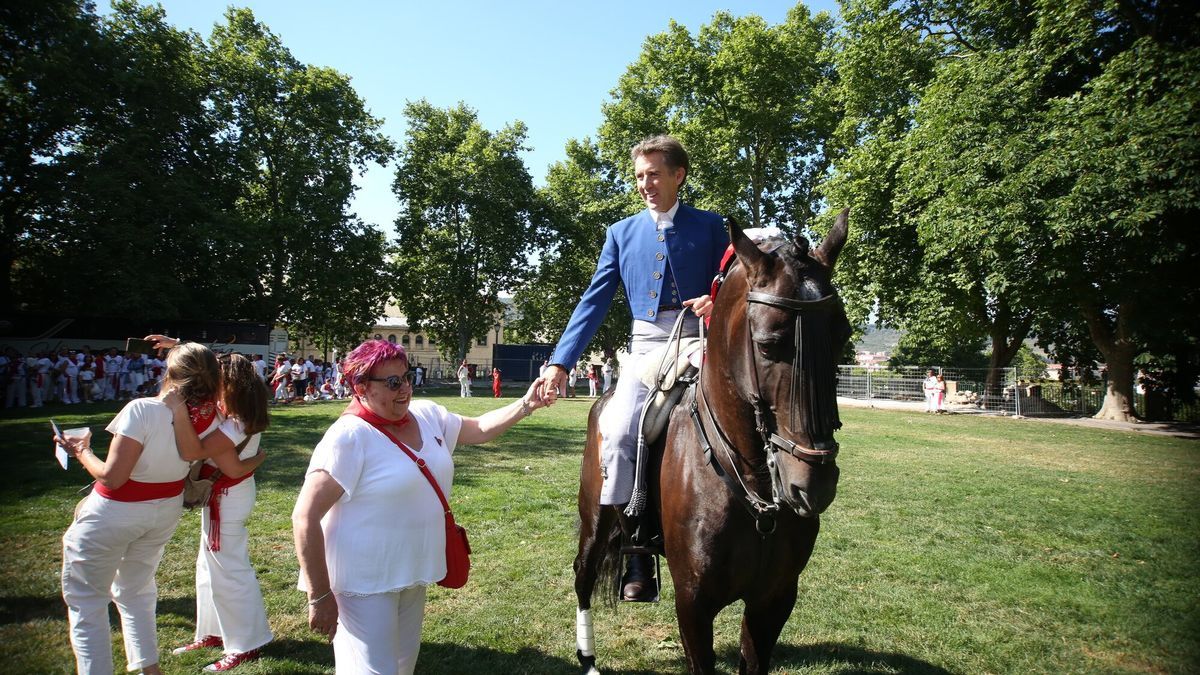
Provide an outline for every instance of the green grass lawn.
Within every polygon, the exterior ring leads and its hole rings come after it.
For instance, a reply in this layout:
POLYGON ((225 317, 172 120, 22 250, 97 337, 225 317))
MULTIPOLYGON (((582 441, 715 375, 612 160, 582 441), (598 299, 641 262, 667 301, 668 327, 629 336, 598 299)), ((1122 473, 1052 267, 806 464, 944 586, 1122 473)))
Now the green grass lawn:
MULTIPOLYGON (((992 673, 1197 672, 1200 667, 1200 496, 1200 442, 1010 419, 844 409, 840 495, 827 512, 811 563, 800 579, 800 597, 773 659, 775 673, 992 673)), ((575 496, 589 399, 575 399, 535 414, 495 444, 459 448, 453 500, 458 521, 468 527, 474 551, 472 579, 464 590, 431 589, 418 672, 563 673, 575 671, 573 562, 576 540, 575 496)), ((86 479, 78 465, 63 473, 53 461, 46 416, 53 415, 61 427, 91 425, 96 448, 107 447, 105 425, 118 408, 109 404, 2 413, 0 421, 8 472, 0 500, 0 672, 72 673, 73 664, 59 584, 61 538, 86 479)), ((276 637, 261 661, 238 669, 246 673, 332 673, 332 648, 307 629, 305 599, 295 588, 297 565, 291 544, 290 513, 310 451, 342 406, 327 403, 277 408, 264 442, 270 457, 260 473, 252 552, 276 637)), ((594 611, 599 666, 607 672, 680 673, 684 667, 669 587, 659 605, 602 606, 594 611)), ((186 513, 159 571, 159 638, 162 651, 190 640, 194 613, 194 564, 198 540, 198 513, 186 513)), ((723 672, 736 671, 739 611, 735 605, 718 617, 717 652, 723 672)), ((472 416, 497 405, 491 398, 461 399, 446 390, 434 397, 454 411, 472 416)), ((166 672, 195 672, 218 654, 164 655, 166 672)), ((125 661, 115 622, 113 645, 118 671, 125 661)))

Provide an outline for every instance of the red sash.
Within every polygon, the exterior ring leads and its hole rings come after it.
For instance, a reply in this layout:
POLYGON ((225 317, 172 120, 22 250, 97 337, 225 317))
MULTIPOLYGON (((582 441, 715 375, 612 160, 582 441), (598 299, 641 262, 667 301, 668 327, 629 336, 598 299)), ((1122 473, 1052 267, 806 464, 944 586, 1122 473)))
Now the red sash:
POLYGON ((173 497, 182 494, 184 487, 184 480, 161 483, 146 483, 129 479, 120 488, 110 489, 97 482, 95 486, 95 492, 108 499, 124 502, 136 502, 173 497))
MULTIPOLYGON (((252 477, 255 472, 250 472, 238 478, 232 478, 222 475, 215 480, 206 506, 209 510, 209 520, 208 543, 209 549, 214 552, 220 552, 220 504, 222 496, 226 495, 230 488, 252 477)), ((219 470, 208 464, 203 464, 200 470, 200 479, 209 478, 219 470)))

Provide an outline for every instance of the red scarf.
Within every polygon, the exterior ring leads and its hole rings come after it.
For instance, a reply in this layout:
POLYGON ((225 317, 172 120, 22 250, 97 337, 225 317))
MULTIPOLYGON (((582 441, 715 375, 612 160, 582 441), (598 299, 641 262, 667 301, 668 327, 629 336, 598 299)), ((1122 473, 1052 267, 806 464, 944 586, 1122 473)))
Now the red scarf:
POLYGON ((399 430, 408 424, 412 419, 411 414, 406 413, 405 417, 399 420, 390 420, 378 415, 370 410, 361 401, 361 397, 355 395, 341 415, 353 415, 361 418, 368 422, 374 426, 392 426, 399 430))

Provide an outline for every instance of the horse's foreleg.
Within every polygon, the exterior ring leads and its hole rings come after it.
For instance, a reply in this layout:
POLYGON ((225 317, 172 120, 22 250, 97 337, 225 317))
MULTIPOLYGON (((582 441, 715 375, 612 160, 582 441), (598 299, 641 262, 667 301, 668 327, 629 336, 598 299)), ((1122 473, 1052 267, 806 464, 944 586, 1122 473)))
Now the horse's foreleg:
POLYGON ((744 675, 766 674, 769 670, 772 653, 777 643, 779 636, 793 609, 796 598, 796 586, 792 585, 792 591, 770 596, 759 601, 747 601, 743 617, 741 635, 741 656, 739 666, 739 674, 744 675))
POLYGON ((715 672, 715 654, 713 646, 714 634, 714 619, 720 608, 712 608, 701 602, 693 589, 681 589, 681 584, 675 584, 677 618, 689 672, 693 675, 707 675, 715 672))

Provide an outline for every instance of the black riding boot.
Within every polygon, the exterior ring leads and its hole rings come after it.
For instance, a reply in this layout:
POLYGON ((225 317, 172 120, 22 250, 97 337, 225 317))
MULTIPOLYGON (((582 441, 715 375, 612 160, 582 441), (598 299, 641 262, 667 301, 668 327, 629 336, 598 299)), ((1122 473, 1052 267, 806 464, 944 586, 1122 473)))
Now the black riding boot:
MULTIPOLYGON (((626 556, 626 568, 621 580, 621 600, 632 602, 653 602, 658 594, 658 590, 653 555, 646 553, 633 553, 626 556)), ((623 514, 623 507, 618 507, 620 514, 619 520, 623 535, 622 540, 623 547, 634 543, 634 531, 637 526, 636 522, 623 514)), ((644 542, 638 542, 638 546, 643 546, 644 542)))

